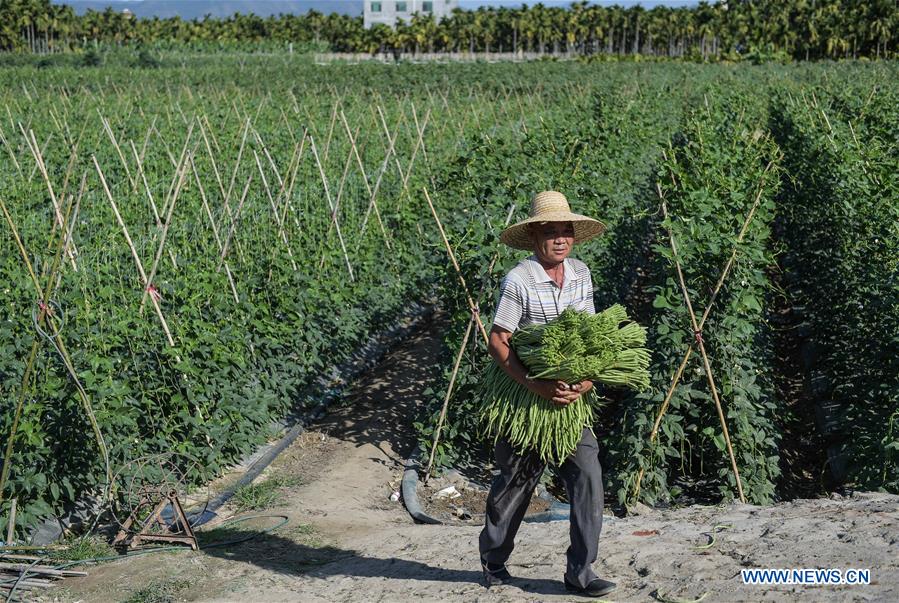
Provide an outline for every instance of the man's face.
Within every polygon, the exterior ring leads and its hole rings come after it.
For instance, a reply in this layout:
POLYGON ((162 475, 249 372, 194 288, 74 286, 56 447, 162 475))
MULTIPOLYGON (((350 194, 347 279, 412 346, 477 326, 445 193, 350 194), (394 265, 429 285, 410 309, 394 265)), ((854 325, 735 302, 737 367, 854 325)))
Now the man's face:
POLYGON ((574 243, 574 227, 572 222, 547 222, 532 224, 530 228, 536 254, 539 260, 549 263, 558 263, 564 260, 569 254, 574 243))

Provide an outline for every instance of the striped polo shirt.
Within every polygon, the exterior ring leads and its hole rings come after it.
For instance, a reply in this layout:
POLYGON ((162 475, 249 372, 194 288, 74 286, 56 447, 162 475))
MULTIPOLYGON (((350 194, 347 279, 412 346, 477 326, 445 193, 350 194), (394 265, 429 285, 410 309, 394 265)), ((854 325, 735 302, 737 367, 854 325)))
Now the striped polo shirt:
POLYGON ((561 287, 550 277, 534 255, 518 263, 503 280, 500 287, 500 296, 496 309, 493 325, 511 332, 531 324, 542 324, 557 318, 565 308, 571 306, 580 311, 595 313, 592 280, 589 269, 584 262, 569 257, 564 260, 563 283, 561 287))

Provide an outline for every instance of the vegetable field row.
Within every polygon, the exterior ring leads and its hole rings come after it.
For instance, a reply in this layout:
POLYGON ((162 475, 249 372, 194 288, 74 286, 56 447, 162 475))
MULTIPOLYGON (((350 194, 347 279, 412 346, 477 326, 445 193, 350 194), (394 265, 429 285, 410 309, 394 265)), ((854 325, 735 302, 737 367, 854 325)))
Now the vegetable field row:
MULTIPOLYGON (((777 500, 784 459, 778 442, 806 436, 781 422, 780 413, 800 411, 774 384, 784 363, 772 353, 772 298, 778 294, 803 311, 803 328, 783 334, 819 350, 807 373, 829 418, 822 430, 835 426, 830 467, 845 483, 896 490, 899 431, 897 419, 896 155, 895 67, 888 64, 781 67, 651 65, 312 66, 288 59, 225 57, 184 59, 184 66, 148 71, 15 68, 0 71, 0 249, 0 418, 5 467, 0 495, 0 530, 12 497, 18 499, 20 530, 106 488, 110 471, 143 454, 171 449, 200 459, 197 481, 211 478, 262 442, 289 412, 303 412, 310 385, 333 378, 329 371, 413 302, 435 298, 450 316, 441 375, 435 376, 426 413, 414 419, 426 453, 470 319, 467 296, 443 245, 423 189, 428 190, 482 319, 489 323, 500 277, 522 257, 497 242, 502 225, 525 214, 532 193, 549 188, 565 192, 575 211, 603 219, 609 232, 575 251, 592 269, 598 309, 620 302, 649 332, 652 390, 637 397, 605 387, 596 425, 608 477, 621 502, 649 502, 738 496, 729 450, 700 356, 693 354, 652 439, 651 432, 674 374, 694 334, 681 294, 667 233, 672 230, 693 307, 700 316, 733 249, 737 251, 702 332, 745 494, 753 502, 777 500), (740 227, 751 210, 755 214, 739 242, 740 227)), ((439 467, 484 461, 476 412, 487 357, 478 330, 470 330, 436 459, 439 467)))

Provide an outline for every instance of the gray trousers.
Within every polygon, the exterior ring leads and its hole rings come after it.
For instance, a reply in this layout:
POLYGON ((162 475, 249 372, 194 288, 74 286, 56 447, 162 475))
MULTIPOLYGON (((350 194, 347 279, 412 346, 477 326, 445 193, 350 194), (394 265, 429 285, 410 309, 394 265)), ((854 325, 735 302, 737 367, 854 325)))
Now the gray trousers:
MULTIPOLYGON (((567 581, 583 588, 597 577, 591 566, 597 557, 599 536, 601 531, 604 499, 601 468, 598 457, 598 444, 591 430, 586 427, 575 452, 557 468, 563 480, 571 503, 570 522, 570 545, 567 551, 567 581)), ((514 539, 523 519, 535 487, 545 468, 545 464, 534 451, 520 456, 505 439, 500 438, 495 445, 495 456, 500 472, 493 482, 487 500, 485 525, 479 537, 480 558, 483 563, 505 564, 514 549, 514 539)))

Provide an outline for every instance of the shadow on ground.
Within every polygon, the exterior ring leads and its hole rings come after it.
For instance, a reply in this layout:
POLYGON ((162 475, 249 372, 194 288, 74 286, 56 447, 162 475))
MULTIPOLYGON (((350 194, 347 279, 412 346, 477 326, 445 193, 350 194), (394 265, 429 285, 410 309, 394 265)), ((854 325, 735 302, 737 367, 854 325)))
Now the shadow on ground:
MULTIPOLYGON (((252 540, 231 546, 218 548, 204 548, 203 553, 214 557, 251 564, 265 570, 291 576, 302 576, 314 579, 325 579, 336 576, 364 578, 372 577, 430 582, 483 584, 480 570, 450 569, 430 566, 420 562, 395 557, 383 558, 366 556, 352 550, 325 545, 300 543, 277 534, 238 530, 217 531, 216 540, 238 540, 253 536, 252 540)), ((522 578, 511 584, 525 592, 541 595, 557 595, 566 593, 560 580, 522 578)))
POLYGON ((358 379, 343 404, 330 408, 329 414, 309 426, 340 440, 360 446, 370 444, 380 449, 388 459, 400 464, 416 445, 416 435, 411 424, 418 418, 427 400, 423 392, 440 377, 443 346, 439 333, 444 326, 438 314, 425 327, 388 354, 378 366, 358 379))

